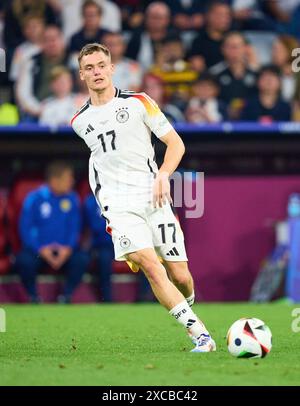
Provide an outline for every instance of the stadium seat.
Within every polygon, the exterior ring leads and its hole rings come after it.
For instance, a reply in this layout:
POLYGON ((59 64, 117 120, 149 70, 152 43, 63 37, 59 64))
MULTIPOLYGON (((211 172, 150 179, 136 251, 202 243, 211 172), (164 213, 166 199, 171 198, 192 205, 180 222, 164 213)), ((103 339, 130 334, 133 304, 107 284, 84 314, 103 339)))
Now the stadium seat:
POLYGON ((130 273, 131 274, 132 272, 129 267, 125 261, 114 261, 113 264, 113 272, 117 274, 126 274, 130 273))
POLYGON ((10 271, 10 267, 11 263, 9 257, 6 255, 0 255, 0 275, 2 275, 6 274, 10 271))
POLYGON ((18 229, 19 218, 23 203, 25 198, 29 192, 38 187, 43 183, 43 179, 31 178, 26 178, 16 181, 12 188, 11 188, 8 200, 8 206, 7 211, 9 228, 8 226, 8 239, 11 246, 13 252, 16 253, 18 252, 21 246, 19 234, 18 229))
POLYGON ((83 202, 86 197, 91 193, 92 193, 89 183, 87 179, 83 179, 83 180, 79 182, 76 188, 76 190, 80 198, 81 202, 83 202))
POLYGON ((3 253, 7 240, 7 231, 5 225, 5 213, 6 199, 2 196, 0 194, 0 254, 3 253))
POLYGON ((6 253, 5 251, 8 241, 7 229, 5 221, 6 199, 4 196, 0 195, 0 275, 2 275, 8 273, 10 269, 10 262, 9 257, 6 253))

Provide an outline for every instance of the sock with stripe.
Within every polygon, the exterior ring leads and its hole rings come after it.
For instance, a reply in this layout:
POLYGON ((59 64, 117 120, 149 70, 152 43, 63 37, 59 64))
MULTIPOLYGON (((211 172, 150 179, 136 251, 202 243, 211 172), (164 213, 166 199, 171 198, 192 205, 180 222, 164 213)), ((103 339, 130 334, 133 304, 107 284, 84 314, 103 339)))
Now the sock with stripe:
POLYGON ((176 320, 186 328, 194 337, 199 338, 203 334, 209 334, 203 323, 200 321, 193 311, 189 306, 186 300, 178 304, 168 312, 173 316, 174 316, 176 320))
POLYGON ((194 290, 190 296, 185 298, 189 306, 190 306, 191 308, 194 303, 195 299, 195 295, 194 290))

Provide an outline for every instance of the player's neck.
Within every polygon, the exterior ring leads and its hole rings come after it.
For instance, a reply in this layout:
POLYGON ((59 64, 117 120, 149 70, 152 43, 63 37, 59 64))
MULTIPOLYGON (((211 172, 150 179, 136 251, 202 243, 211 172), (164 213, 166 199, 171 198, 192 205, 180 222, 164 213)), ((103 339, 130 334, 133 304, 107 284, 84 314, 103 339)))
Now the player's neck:
POLYGON ((107 103, 114 98, 115 94, 116 91, 114 86, 110 86, 102 91, 91 91, 90 94, 91 104, 97 106, 99 106, 107 103))

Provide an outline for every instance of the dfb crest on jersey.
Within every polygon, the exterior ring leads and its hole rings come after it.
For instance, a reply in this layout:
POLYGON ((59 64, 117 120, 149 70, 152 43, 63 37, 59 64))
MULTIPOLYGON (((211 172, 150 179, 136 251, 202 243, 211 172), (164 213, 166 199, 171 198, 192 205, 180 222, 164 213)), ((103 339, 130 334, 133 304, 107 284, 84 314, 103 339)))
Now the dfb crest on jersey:
POLYGON ((123 248, 127 248, 131 245, 131 241, 129 240, 130 239, 124 236, 122 236, 119 238, 120 246, 123 248))
POLYGON ((128 108, 126 108, 124 107, 117 110, 116 111, 116 118, 118 122, 123 123, 127 122, 129 118, 128 108))

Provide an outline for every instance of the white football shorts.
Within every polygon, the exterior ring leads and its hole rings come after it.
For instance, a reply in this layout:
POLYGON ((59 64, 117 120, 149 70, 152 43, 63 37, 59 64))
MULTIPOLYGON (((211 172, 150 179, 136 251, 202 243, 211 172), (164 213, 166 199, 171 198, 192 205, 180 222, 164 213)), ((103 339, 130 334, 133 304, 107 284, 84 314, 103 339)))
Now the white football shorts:
POLYGON ((102 213, 107 221, 107 231, 111 234, 114 246, 115 259, 120 261, 126 260, 126 255, 146 248, 154 248, 158 256, 167 261, 187 261, 187 258, 184 241, 184 236, 179 223, 173 212, 169 202, 161 208, 155 208, 150 206, 140 209, 135 209, 131 211, 113 211, 107 210, 102 213))

